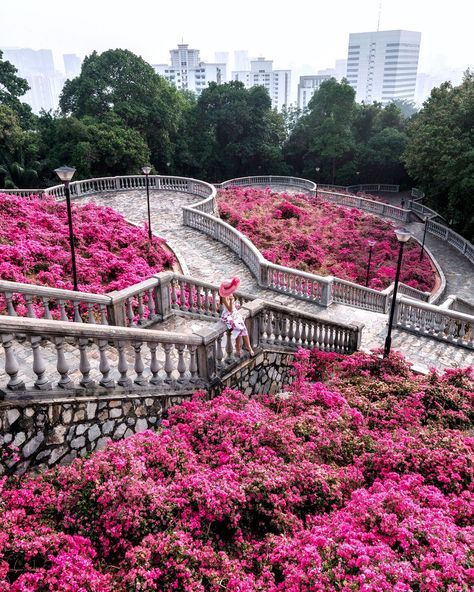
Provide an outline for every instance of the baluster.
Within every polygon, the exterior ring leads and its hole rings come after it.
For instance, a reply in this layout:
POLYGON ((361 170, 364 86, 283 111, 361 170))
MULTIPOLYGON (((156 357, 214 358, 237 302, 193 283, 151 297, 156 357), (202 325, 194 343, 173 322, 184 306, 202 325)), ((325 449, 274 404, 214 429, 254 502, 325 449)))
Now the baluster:
POLYGON ((178 382, 182 383, 185 379, 186 363, 185 365, 184 357, 184 353, 185 345, 183 344, 176 344, 176 348, 178 351, 178 360, 177 369, 179 373, 179 375, 178 382))
POLYGON ((209 298, 210 294, 209 288, 205 287, 207 288, 204 288, 204 309, 206 316, 208 316, 210 312, 209 298))
POLYGON ((4 294, 7 306, 8 314, 10 316, 17 316, 17 314, 14 306, 13 303, 12 293, 8 292, 5 292, 4 294))
POLYGON ((322 348, 320 348, 324 351, 328 351, 329 335, 329 328, 326 324, 322 327, 323 331, 322 342, 322 348))
POLYGON ((61 321, 67 321, 69 320, 66 313, 65 306, 65 302, 63 299, 59 299, 60 315, 61 321))
POLYGON ((177 293, 176 295, 177 280, 170 282, 171 298, 171 308, 176 310, 177 306, 177 293))
POLYGON ((331 325, 329 331, 329 345, 330 351, 333 351, 334 350, 335 338, 335 334, 334 327, 335 326, 331 325))
POLYGON ((79 369, 82 375, 82 377, 79 384, 85 388, 89 388, 94 386, 95 381, 90 378, 90 374, 91 366, 88 357, 87 353, 88 339, 84 338, 80 338, 78 341, 80 356, 79 369))
POLYGON ((294 321, 293 317, 289 317, 288 322, 289 322, 288 331, 288 339, 290 344, 294 343, 294 321))
POLYGON ((10 334, 8 335, 3 335, 2 340, 5 353, 5 372, 10 378, 7 384, 7 389, 12 390, 21 390, 25 389, 25 383, 18 377, 19 365, 15 355, 12 349, 14 335, 10 334))
POLYGON ((43 315, 45 319, 52 319, 51 310, 50 312, 49 303, 49 299, 46 297, 42 297, 42 300, 44 308, 44 315, 43 315))
POLYGON ((100 304, 99 307, 100 308, 101 324, 106 325, 108 325, 107 314, 107 308, 105 304, 100 304))
POLYGON ((149 348, 151 356, 150 366, 150 370, 153 377, 150 379, 150 383, 156 385, 162 382, 159 376, 159 370, 160 368, 156 353, 157 348, 157 344, 149 344, 149 348))
POLYGON ((152 288, 148 290, 148 301, 149 315, 149 319, 152 320, 156 319, 156 309, 155 298, 156 288, 152 288))
POLYGON ((143 293, 139 293, 138 296, 138 325, 140 325, 144 324, 145 319, 144 318, 143 297, 143 293))
POLYGON ((274 340, 277 345, 280 340, 280 334, 281 336, 280 325, 281 319, 279 314, 277 313, 273 313, 274 321, 274 340))
POLYGON ((307 323, 304 321, 302 321, 301 324, 302 328, 301 333, 301 339, 302 345, 304 348, 307 344, 307 323))
POLYGON ((223 334, 222 334, 217 337, 216 344, 216 357, 217 365, 218 367, 222 366, 223 359, 224 357, 222 345, 223 334))
POLYGON ((31 336, 31 345, 33 353, 33 372, 38 376, 34 384, 35 388, 42 390, 51 390, 51 384, 45 376, 46 369, 46 365, 43 358, 39 347, 41 341, 41 337, 37 336, 31 336))
POLYGON ((141 353, 142 343, 138 342, 133 344, 135 352, 135 357, 134 370, 136 374, 135 383, 141 386, 145 386, 147 384, 147 380, 143 376, 144 369, 144 365, 141 353))
POLYGON ((120 374, 117 384, 123 387, 130 387, 132 384, 131 378, 127 377, 128 369, 128 365, 126 357, 125 344, 119 341, 117 344, 118 356, 118 364, 117 368, 120 374))
POLYGON ((312 348, 313 347, 313 343, 314 337, 313 338, 314 332, 314 324, 308 320, 307 325, 307 332, 306 339, 308 348, 312 348))
POLYGON ((73 302, 74 312, 74 321, 80 323, 82 323, 83 322, 81 317, 79 308, 80 304, 80 302, 76 301, 71 301, 73 302))
POLYGON ((36 318, 32 303, 32 296, 30 295, 25 295, 25 299, 27 304, 27 316, 30 318, 36 318))
POLYGON ((64 337, 57 337, 53 339, 55 344, 57 355, 57 370, 60 375, 60 378, 58 382, 58 387, 63 388, 72 387, 73 385, 71 379, 69 375, 69 365, 66 360, 64 352, 64 337))
POLYGON ((187 310, 186 300, 185 287, 185 283, 183 280, 179 280, 180 296, 180 308, 183 312, 187 310))
POLYGON ((165 353, 165 359, 164 368, 166 375, 165 382, 169 384, 172 380, 173 363, 171 357, 171 350, 173 345, 167 343, 163 345, 165 353))
POLYGON ((110 377, 110 373, 111 369, 107 357, 106 348, 108 344, 107 340, 99 340, 98 343, 100 359, 99 365, 99 369, 102 375, 102 377, 100 381, 100 385, 109 388, 114 388, 115 384, 114 380, 110 377))
POLYGON ((218 291, 214 289, 213 288, 211 292, 212 294, 212 310, 213 316, 219 316, 220 302, 218 295, 218 291))
POLYGON ((198 286, 193 285, 189 283, 189 291, 190 307, 190 311, 194 313, 200 312, 199 311, 199 291, 197 287, 198 286))
POLYGON ((230 361, 232 357, 233 353, 232 334, 231 330, 227 330, 226 333, 226 347, 225 345, 226 353, 226 361, 230 361))
POLYGON ((133 311, 132 302, 133 297, 131 297, 126 299, 126 305, 127 317, 129 321, 129 326, 136 326, 135 322, 134 321, 134 315, 133 311))
POLYGON ((296 325, 295 336, 295 342, 297 346, 301 346, 302 343, 301 338, 301 320, 298 318, 296 318, 295 321, 296 325))
POLYGON ((268 343, 270 343, 272 339, 272 332, 273 334, 272 327, 272 315, 271 311, 267 311, 266 316, 266 325, 265 329, 266 333, 266 339, 268 343))
POLYGON ((94 311, 94 307, 93 303, 87 303, 88 315, 88 320, 90 324, 96 324, 95 320, 94 311))

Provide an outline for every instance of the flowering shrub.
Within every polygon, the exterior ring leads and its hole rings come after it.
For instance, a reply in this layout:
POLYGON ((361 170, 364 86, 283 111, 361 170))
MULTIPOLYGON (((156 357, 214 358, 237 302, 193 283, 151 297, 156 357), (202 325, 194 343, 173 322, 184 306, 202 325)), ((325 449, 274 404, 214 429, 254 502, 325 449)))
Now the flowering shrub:
POLYGON ((469 434, 474 412, 474 377, 469 369, 422 377, 413 375, 399 355, 381 361, 376 355, 356 354, 350 357, 302 351, 295 365, 296 378, 289 397, 271 396, 249 398, 229 389, 210 402, 198 394, 192 400, 172 409, 160 433, 146 432, 113 444, 84 460, 31 477, 0 480, 0 591, 123 591, 148 590, 195 592, 237 591, 241 592, 388 591, 450 592, 474 589, 474 439, 469 434))
MULTIPOLYGON (((220 214, 223 219, 250 238, 269 261, 319 275, 332 275, 351 281, 365 284, 369 249, 367 240, 375 240, 378 244, 373 248, 369 288, 383 289, 389 286, 395 277, 399 246, 392 223, 354 209, 349 209, 301 194, 273 193, 270 189, 231 187, 219 191, 218 197, 220 214)), ((430 261, 426 257, 420 262, 420 246, 413 240, 405 246, 401 278, 404 283, 423 291, 431 291, 435 283, 435 277, 430 261)))
MULTIPOLYGON (((162 270, 171 266, 174 261, 173 256, 163 248, 164 240, 155 237, 150 246, 146 230, 134 227, 126 222, 122 216, 110 208, 97 206, 93 204, 77 205, 73 203, 73 223, 79 290, 96 293, 119 290, 139 282, 162 270)), ((70 248, 66 204, 55 202, 53 198, 36 196, 22 197, 0 193, 0 279, 44 285, 56 288, 72 289, 70 248)))

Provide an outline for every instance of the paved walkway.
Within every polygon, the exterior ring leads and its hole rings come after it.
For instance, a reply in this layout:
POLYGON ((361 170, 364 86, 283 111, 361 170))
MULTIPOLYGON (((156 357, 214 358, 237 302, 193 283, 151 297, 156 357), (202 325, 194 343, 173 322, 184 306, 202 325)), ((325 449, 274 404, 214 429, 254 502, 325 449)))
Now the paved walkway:
MULTIPOLYGON (((183 226, 181 206, 196 203, 196 198, 185 194, 157 191, 152 191, 150 196, 153 231, 166 239, 168 243, 185 261, 191 275, 202 280, 217 284, 225 277, 239 275, 241 279, 241 289, 256 296, 317 314, 322 318, 345 322, 364 322, 362 348, 367 350, 383 347, 386 331, 387 316, 337 304, 326 308, 260 288, 246 266, 230 249, 211 238, 193 229, 183 226)), ((441 370, 445 368, 474 365, 474 352, 400 331, 395 330, 392 335, 392 348, 402 352, 405 357, 421 369, 436 368, 441 370)), ((434 237, 429 237, 428 245, 441 264, 449 281, 449 289, 472 301, 472 293, 468 290, 474 279, 474 270, 460 254, 434 237)), ((92 202, 111 207, 123 214, 130 221, 141 224, 146 220, 146 196, 145 191, 134 191, 80 198, 79 203, 92 202)), ((421 225, 413 224, 412 228, 418 237, 421 225)))

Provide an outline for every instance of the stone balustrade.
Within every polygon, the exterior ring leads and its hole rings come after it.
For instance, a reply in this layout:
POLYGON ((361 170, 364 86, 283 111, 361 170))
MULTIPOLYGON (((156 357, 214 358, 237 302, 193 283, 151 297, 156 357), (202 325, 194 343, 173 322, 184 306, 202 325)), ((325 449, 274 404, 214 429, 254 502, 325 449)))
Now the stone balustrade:
MULTIPOLYGON (((176 390, 200 386, 206 387, 233 364, 241 363, 235 355, 235 345, 230 332, 221 321, 189 334, 185 334, 132 327, 93 325, 23 317, 0 316, 0 340, 3 344, 6 384, 0 384, 0 393, 19 392, 28 393, 41 391, 108 392, 112 389, 171 388, 176 390), (28 362, 32 368, 24 368, 28 362), (30 383, 24 376, 31 377, 30 383)), ((318 319, 317 317, 257 300, 250 301, 241 296, 243 317, 247 319, 253 346, 257 348, 276 344, 293 351, 299 347, 318 347, 325 350, 352 353, 359 345, 362 326, 342 324, 318 319)), ((216 312, 202 304, 202 311, 212 316, 216 312)))
POLYGON ((397 296, 394 320, 394 326, 401 329, 469 349, 474 349, 474 315, 460 312, 446 308, 416 301, 402 296, 397 296))
POLYGON ((348 207, 360 209, 371 213, 403 222, 410 222, 411 209, 405 209, 378 201, 373 200, 355 195, 338 193, 337 192, 322 190, 318 186, 317 197, 327 201, 348 207))
POLYGON ((39 318, 50 319, 108 325, 110 298, 104 295, 50 288, 45 286, 0 280, 0 308, 2 304, 8 316, 26 316, 30 318, 39 318))
POLYGON ((341 190, 355 193, 356 192, 374 191, 394 193, 399 193, 399 185, 391 184, 383 184, 378 183, 372 184, 359 184, 355 185, 347 186, 328 184, 318 184, 318 189, 327 189, 333 191, 341 191, 341 190))
POLYGON ((231 186, 246 186, 263 185, 271 187, 277 185, 296 187, 313 194, 316 192, 316 184, 312 181, 306 179, 288 176, 279 176, 266 175, 260 176, 243 177, 227 180, 219 184, 215 184, 216 187, 223 188, 231 186))

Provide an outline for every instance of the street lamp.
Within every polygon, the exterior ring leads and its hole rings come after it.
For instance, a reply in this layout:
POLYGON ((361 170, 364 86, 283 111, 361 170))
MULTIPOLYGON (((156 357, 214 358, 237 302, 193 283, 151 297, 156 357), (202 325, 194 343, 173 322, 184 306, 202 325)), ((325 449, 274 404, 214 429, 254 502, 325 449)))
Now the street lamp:
POLYGON ((146 178, 147 205, 148 215, 148 233, 150 242, 152 242, 151 218, 150 208, 149 189, 149 175, 151 171, 151 167, 148 165, 146 165, 142 167, 142 171, 144 174, 146 178))
POLYGON ((394 230, 400 245, 399 253, 396 273, 391 305, 388 327, 387 337, 386 337, 383 357, 385 358, 389 356, 391 345, 391 335, 397 295, 402 259, 404 245, 409 239, 411 235, 409 231, 403 228, 399 228, 394 230))
POLYGON ((74 167, 63 166, 54 170, 55 172, 63 183, 64 183, 68 217, 69 235, 72 267, 73 279, 73 287, 74 291, 78 291, 77 276, 73 231, 72 220, 72 215, 70 199, 70 193, 69 184, 76 170, 74 167))
POLYGON ((317 187, 319 184, 319 176, 320 168, 319 166, 315 168, 316 174, 316 190, 317 192, 317 187))
POLYGON ((425 216, 423 219, 424 223, 424 228, 422 244, 419 261, 421 262, 423 258, 424 252, 425 243, 427 228, 427 221, 428 221, 430 217, 429 216, 425 216))
POLYGON ((376 241, 374 240, 368 240, 367 243, 369 247, 369 254, 368 259, 367 270, 365 286, 368 287, 370 272, 371 261, 372 255, 372 248, 376 245, 376 241))

